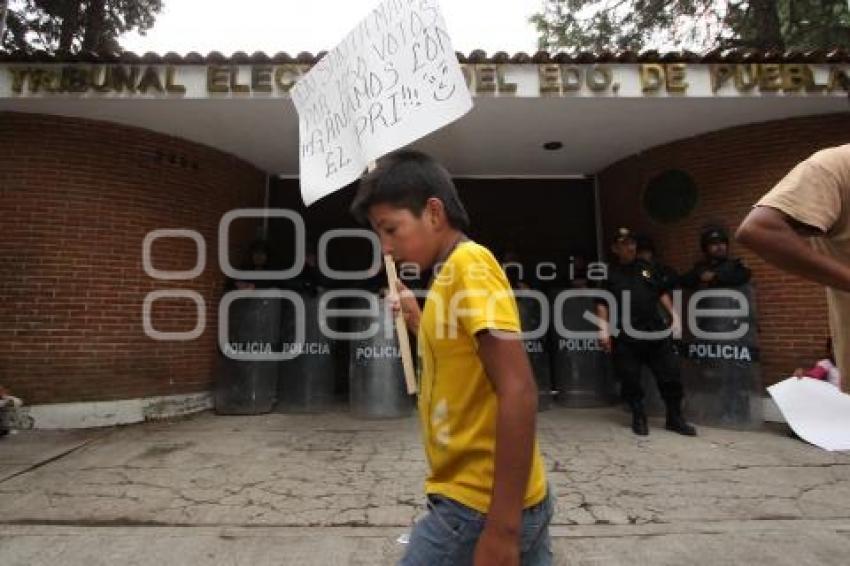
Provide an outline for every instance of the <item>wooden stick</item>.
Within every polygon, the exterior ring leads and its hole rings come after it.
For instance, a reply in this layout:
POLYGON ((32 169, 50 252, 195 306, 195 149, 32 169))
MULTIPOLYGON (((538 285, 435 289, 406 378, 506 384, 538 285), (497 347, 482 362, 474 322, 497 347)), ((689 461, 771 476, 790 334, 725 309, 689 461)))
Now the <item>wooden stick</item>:
MULTIPOLYGON (((417 393, 414 367, 409 340, 408 329, 401 310, 399 310, 394 319, 395 327, 399 345, 402 361, 405 380, 408 394, 413 395, 417 393)), ((388 293, 390 300, 395 301, 399 299, 397 288, 398 279, 394 261, 390 254, 385 254, 384 259, 389 289, 388 293)), ((376 160, 368 162, 367 171, 372 172, 376 166, 376 160)))
MULTIPOLYGON (((400 309, 395 316, 395 325, 403 366, 405 380, 408 394, 412 395, 416 394, 417 390, 415 378, 415 373, 409 340, 408 329, 403 314, 400 309)), ((399 299, 397 287, 398 278, 394 261, 390 254, 385 254, 384 259, 389 287, 389 291, 388 295, 391 301, 395 301, 399 299)))

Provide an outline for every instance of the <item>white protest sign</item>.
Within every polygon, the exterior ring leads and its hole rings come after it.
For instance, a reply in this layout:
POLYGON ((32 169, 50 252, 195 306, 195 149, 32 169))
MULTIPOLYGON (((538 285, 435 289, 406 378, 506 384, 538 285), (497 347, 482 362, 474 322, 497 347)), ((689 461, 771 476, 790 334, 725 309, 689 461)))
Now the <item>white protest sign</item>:
POLYGON ((436 0, 385 0, 354 28, 341 43, 323 57, 292 89, 291 95, 299 116, 299 143, 301 190, 304 202, 308 205, 357 179, 369 162, 410 143, 458 119, 471 109, 472 101, 436 0))
POLYGON ((810 378, 800 378, 792 377, 767 388, 769 392, 788 424, 801 439, 829 451, 850 450, 850 395, 845 394, 830 383, 810 378))

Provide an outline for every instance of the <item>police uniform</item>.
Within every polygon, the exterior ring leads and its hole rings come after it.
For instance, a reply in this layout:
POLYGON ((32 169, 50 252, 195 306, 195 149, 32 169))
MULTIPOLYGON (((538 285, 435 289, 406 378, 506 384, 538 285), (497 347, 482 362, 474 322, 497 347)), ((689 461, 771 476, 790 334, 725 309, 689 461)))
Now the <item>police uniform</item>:
POLYGON ((667 289, 672 290, 679 287, 679 274, 671 267, 661 262, 656 259, 656 252, 654 243, 651 238, 645 235, 639 235, 635 237, 638 256, 642 251, 647 251, 651 253, 653 257, 652 264, 655 268, 655 270, 662 283, 667 289))
POLYGON ((287 286, 291 289, 302 294, 315 296, 321 293, 322 291, 331 287, 331 281, 323 274, 317 266, 306 263, 301 272, 295 277, 288 281, 287 286))
POLYGON ((707 248, 711 243, 722 242, 728 244, 728 236, 723 228, 715 227, 710 227, 701 234, 701 247, 707 257, 697 262, 691 270, 681 277, 682 286, 689 289, 694 289, 702 287, 709 288, 722 288, 737 287, 748 283, 751 277, 751 271, 742 263, 740 259, 727 257, 720 258, 707 256, 707 248), (714 272, 714 278, 706 283, 702 281, 701 276, 708 271, 714 272))
MULTIPOLYGON (((267 242, 263 240, 256 240, 250 244, 248 252, 248 257, 242 265, 241 271, 256 273, 270 271, 268 264, 270 254, 270 250, 267 242), (258 252, 264 254, 266 258, 266 263, 261 265, 254 264, 253 255, 258 252)), ((244 283, 251 284, 255 290, 260 290, 278 288, 282 286, 280 281, 273 279, 266 279, 254 278, 249 275, 238 279, 230 278, 227 279, 224 287, 225 292, 238 289, 238 283, 244 283)))
MULTIPOLYGON (((669 328, 662 313, 661 297, 670 291, 663 275, 654 264, 638 259, 628 264, 613 264, 609 266, 607 279, 601 286, 613 295, 616 305, 609 305, 609 310, 616 306, 616 327, 611 323, 614 368, 621 383, 621 395, 633 412, 633 430, 638 434, 643 435, 648 433, 643 403, 644 392, 641 383, 641 370, 644 365, 652 371, 667 410, 667 428, 683 434, 694 435, 694 429, 684 421, 681 411, 683 391, 678 357, 669 333, 666 337, 649 339, 633 335, 632 329, 645 332, 659 332, 669 328)), ((616 234, 614 240, 634 239, 630 231, 622 227, 616 234)), ((614 313, 609 313, 609 321, 614 322, 614 313)))

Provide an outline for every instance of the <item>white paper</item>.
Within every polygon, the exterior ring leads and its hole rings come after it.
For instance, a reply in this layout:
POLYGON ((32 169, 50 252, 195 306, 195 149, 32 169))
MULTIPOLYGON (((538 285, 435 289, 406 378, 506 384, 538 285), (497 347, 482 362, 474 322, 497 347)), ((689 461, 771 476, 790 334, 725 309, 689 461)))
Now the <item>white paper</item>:
POLYGON ((799 437, 808 442, 829 451, 850 450, 850 395, 845 394, 833 385, 823 381, 810 378, 801 378, 791 377, 768 388, 768 390, 788 424, 799 437))
POLYGON ((357 179, 371 161, 408 144, 458 119, 472 108, 472 100, 436 0, 386 0, 368 14, 341 43, 319 61, 292 89, 291 95, 299 116, 299 148, 301 191, 304 202, 308 205, 357 179))

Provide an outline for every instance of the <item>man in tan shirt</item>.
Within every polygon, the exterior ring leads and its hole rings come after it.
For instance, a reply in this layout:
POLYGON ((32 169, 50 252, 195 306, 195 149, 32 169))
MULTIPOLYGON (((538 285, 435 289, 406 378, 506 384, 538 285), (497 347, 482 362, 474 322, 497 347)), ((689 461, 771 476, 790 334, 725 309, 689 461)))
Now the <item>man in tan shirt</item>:
POLYGON ((757 203, 738 229, 736 238, 767 261, 782 269, 827 286, 830 330, 832 335, 836 359, 842 378, 842 388, 845 393, 850 392, 850 291, 850 144, 819 151, 798 165, 757 203), (806 238, 811 238, 811 246, 807 244, 806 238))

